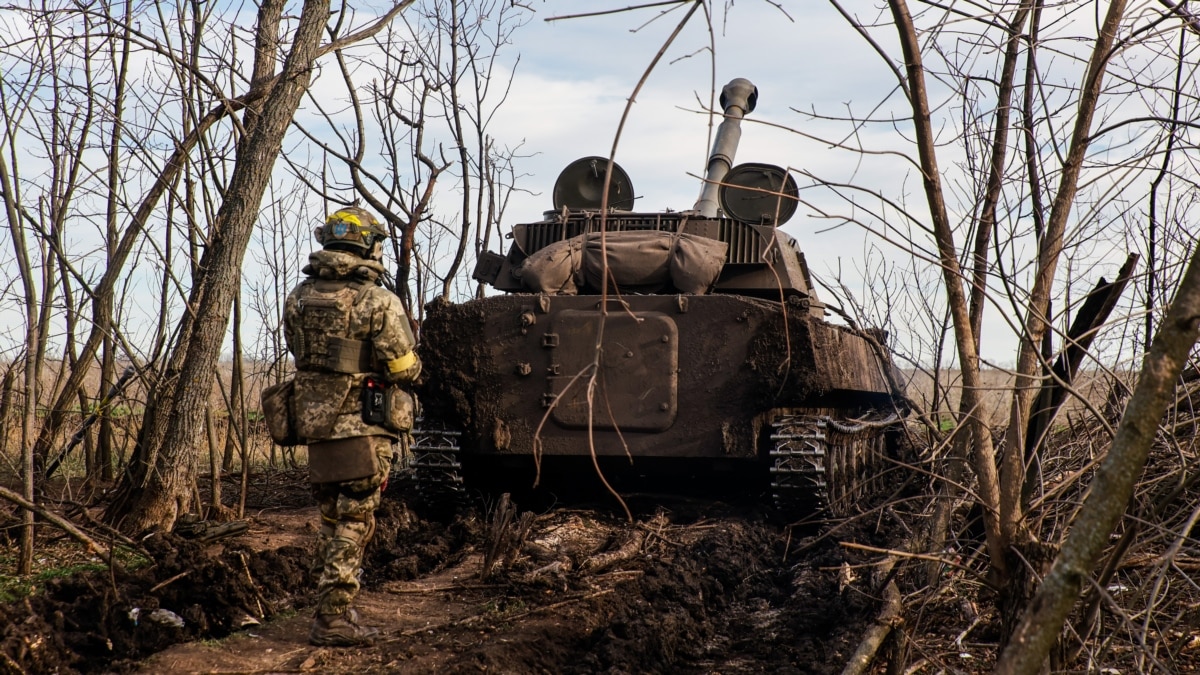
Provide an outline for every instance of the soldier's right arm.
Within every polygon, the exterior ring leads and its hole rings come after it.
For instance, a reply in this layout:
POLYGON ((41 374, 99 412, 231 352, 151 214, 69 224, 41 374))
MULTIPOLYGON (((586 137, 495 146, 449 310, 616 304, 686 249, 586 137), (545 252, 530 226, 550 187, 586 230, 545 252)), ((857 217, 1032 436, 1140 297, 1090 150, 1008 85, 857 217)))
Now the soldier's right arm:
POLYGON ((386 291, 374 295, 373 299, 379 303, 375 309, 378 319, 378 329, 372 337, 377 358, 383 363, 386 377, 392 382, 406 383, 415 381, 421 372, 421 362, 415 351, 415 341, 409 323, 408 318, 398 297, 386 291))

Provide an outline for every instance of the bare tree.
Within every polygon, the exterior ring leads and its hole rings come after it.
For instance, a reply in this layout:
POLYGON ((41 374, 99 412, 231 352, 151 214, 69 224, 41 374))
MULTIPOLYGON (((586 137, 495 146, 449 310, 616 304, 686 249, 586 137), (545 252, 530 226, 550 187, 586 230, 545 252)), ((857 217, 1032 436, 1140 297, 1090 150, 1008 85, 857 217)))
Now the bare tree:
MULTIPOLYGON (((833 220, 859 224, 909 257, 934 260, 941 271, 944 309, 950 318, 963 392, 957 416, 956 451, 939 469, 940 497, 934 522, 946 524, 960 496, 978 506, 985 524, 987 558, 1002 614, 1015 623, 1054 557, 1057 541, 1047 536, 1079 528, 1073 510, 1052 510, 1047 499, 1069 488, 1083 490, 1091 473, 1084 465, 1063 484, 1028 489, 1040 476, 1030 471, 1047 449, 1030 435, 1034 399, 1044 388, 1065 391, 1100 424, 1108 424, 1064 371, 1054 370, 1054 352, 1092 348, 1086 367, 1101 371, 1103 358, 1118 356, 1134 322, 1155 325, 1159 317, 1134 313, 1131 300, 1105 324, 1091 327, 1083 337, 1070 332, 1071 314, 1085 305, 1098 276, 1121 267, 1129 248, 1151 247, 1151 275, 1174 278, 1181 252, 1192 253, 1193 245, 1171 247, 1171 263, 1163 265, 1163 222, 1180 222, 1195 200, 1167 188, 1194 184, 1194 167, 1179 155, 1179 147, 1193 147, 1195 85, 1179 74, 1194 68, 1191 45, 1198 24, 1185 5, 1144 5, 1127 14, 1125 2, 1047 4, 1034 0, 983 7, 894 0, 876 15, 858 16, 835 0, 832 5, 856 29, 893 77, 897 88, 869 106, 869 113, 831 116, 810 112, 804 118, 824 123, 840 118, 849 131, 840 137, 819 139, 871 162, 901 156, 922 180, 923 200, 918 206, 887 186, 849 184, 808 173, 809 179, 855 209, 850 213, 812 201, 814 210, 833 220), (996 436, 984 412, 981 345, 990 318, 1006 318, 1019 346, 1002 436, 996 436), (885 149, 862 144, 869 128, 899 124, 903 135, 885 149), (970 473, 955 471, 969 458, 970 473), (1163 201, 1174 209, 1166 219, 1163 201)), ((1129 496, 1100 481, 1090 485, 1092 498, 1126 505, 1129 496)), ((1161 304, 1161 282, 1151 282, 1143 303, 1150 310, 1161 304)), ((1134 481, 1140 467, 1124 463, 1134 481)), ((875 310, 886 321, 891 311, 875 310)), ((930 549, 941 550, 934 535, 930 549)))
POLYGON ((1109 542, 1109 537, 1124 514, 1168 406, 1172 402, 1176 383, 1200 334, 1200 254, 1194 254, 1169 310, 1144 361, 1138 383, 1107 454, 1096 475, 1087 498, 1075 519, 1062 549, 1021 619, 996 668, 997 673, 1038 673, 1059 636, 1064 622, 1080 596, 1080 592, 1109 542))
MULTIPOLYGON (((20 446, 20 472, 24 498, 31 503, 35 502, 37 459, 34 446, 49 325, 49 304, 53 297, 56 268, 50 258, 50 241, 36 236, 46 212, 27 206, 21 174, 25 143, 29 140, 20 121, 33 112, 41 92, 48 91, 51 101, 64 94, 51 51, 30 47, 15 57, 20 66, 13 68, 0 89, 0 119, 4 120, 0 134, 0 198, 21 286, 20 298, 24 325, 22 364, 23 368, 20 446)), ((48 154, 55 156, 54 188, 41 204, 60 206, 67 181, 62 172, 71 165, 70 158, 55 153, 65 147, 51 139, 44 139, 48 154)), ((33 570, 34 512, 24 509, 18 572, 26 575, 33 570)), ((39 31, 32 42, 39 46, 52 46, 56 37, 52 33, 39 31)), ((59 134, 67 135, 61 125, 55 123, 46 135, 57 138, 59 134)))
POLYGON ((117 498, 106 515, 130 532, 156 527, 171 528, 176 517, 190 506, 197 451, 194 445, 202 420, 225 332, 243 258, 281 143, 311 78, 329 11, 328 2, 306 1, 280 73, 275 74, 276 45, 280 44, 283 3, 263 3, 258 16, 253 82, 269 89, 258 107, 250 109, 243 125, 245 135, 238 144, 236 165, 220 207, 208 232, 208 242, 199 264, 200 276, 188 297, 188 311, 180 328, 180 337, 168 363, 161 389, 143 421, 137 456, 122 481, 117 498))
MULTIPOLYGON (((25 333, 26 349, 22 360, 24 364, 24 402, 20 434, 22 453, 21 465, 23 496, 29 503, 34 503, 35 471, 32 441, 33 439, 38 396, 38 385, 36 356, 40 337, 38 329, 39 312, 33 266, 28 253, 27 242, 16 207, 17 201, 5 158, 0 154, 0 187, 3 191, 7 223, 16 249, 16 257, 24 290, 25 333)), ((23 514, 23 526, 21 532, 20 556, 17 570, 19 574, 30 574, 33 569, 34 535, 34 511, 26 509, 23 514)), ((12 151, 12 135, 6 145, 12 151)))
POLYGON ((311 168, 294 165, 296 173, 335 204, 359 200, 380 215, 396 235, 391 240, 397 266, 395 288, 412 317, 419 318, 421 304, 435 294, 449 297, 467 259, 497 226, 512 185, 512 163, 516 150, 502 148, 488 133, 490 120, 507 96, 508 81, 496 78, 496 67, 516 31, 529 19, 526 8, 497 0, 436 0, 380 36, 366 60, 353 51, 338 54, 338 63, 348 94, 349 125, 339 121, 343 110, 327 101, 313 101, 321 110, 327 133, 314 124, 306 131, 325 148, 326 164, 345 169, 317 175, 311 168), (320 141, 331 134, 335 141, 320 141))

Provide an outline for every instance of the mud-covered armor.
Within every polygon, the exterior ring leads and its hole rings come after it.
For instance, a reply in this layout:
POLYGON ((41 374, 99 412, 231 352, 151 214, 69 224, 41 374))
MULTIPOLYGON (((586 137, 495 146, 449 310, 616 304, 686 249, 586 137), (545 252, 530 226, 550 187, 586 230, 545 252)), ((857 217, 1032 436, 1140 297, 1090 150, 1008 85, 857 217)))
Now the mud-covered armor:
POLYGON ((755 161, 734 165, 742 118, 754 110, 759 96, 753 83, 737 77, 721 89, 721 117, 698 199, 692 209, 645 211, 629 177, 611 158, 587 156, 568 164, 548 192, 552 203, 539 219, 514 224, 504 239, 508 252, 479 251, 472 277, 497 291, 459 303, 437 300, 427 305, 422 320, 422 417, 412 436, 419 495, 461 494, 481 488, 503 493, 529 486, 560 496, 597 484, 612 492, 689 491, 707 478, 734 491, 773 496, 779 516, 793 522, 815 515, 849 516, 881 497, 894 461, 908 403, 882 331, 831 322, 799 243, 782 230, 802 202, 792 170, 755 161))

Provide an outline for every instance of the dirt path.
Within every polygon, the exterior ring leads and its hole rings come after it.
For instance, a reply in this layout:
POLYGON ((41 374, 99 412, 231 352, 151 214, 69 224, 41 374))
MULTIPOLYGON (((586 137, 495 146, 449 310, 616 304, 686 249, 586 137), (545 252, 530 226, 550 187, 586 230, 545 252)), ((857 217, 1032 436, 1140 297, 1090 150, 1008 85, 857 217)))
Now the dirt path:
POLYGON ((449 627, 480 614, 487 599, 486 592, 461 588, 460 581, 478 570, 481 556, 472 556, 459 565, 414 582, 396 582, 362 592, 357 607, 364 622, 382 629, 378 643, 369 649, 345 649, 312 647, 307 640, 311 619, 310 611, 302 610, 245 630, 218 642, 189 642, 173 646, 145 660, 134 672, 150 674, 166 673, 380 672, 425 672, 444 671, 450 654, 437 649, 437 637, 447 637, 449 627))

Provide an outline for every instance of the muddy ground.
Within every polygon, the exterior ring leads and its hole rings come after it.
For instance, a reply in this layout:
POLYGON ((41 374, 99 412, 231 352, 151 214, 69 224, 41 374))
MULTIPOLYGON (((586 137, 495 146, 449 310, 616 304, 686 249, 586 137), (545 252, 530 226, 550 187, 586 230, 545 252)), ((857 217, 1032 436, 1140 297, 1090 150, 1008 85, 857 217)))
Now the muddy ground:
MULTIPOLYGON (((3 672, 271 673, 275 672, 730 673, 840 673, 880 609, 870 564, 882 555, 847 546, 848 542, 886 549, 904 528, 886 509, 831 530, 828 525, 785 526, 753 500, 633 496, 629 501, 633 520, 611 505, 563 504, 531 511, 518 504, 504 512, 492 496, 449 511, 425 512, 406 503, 403 483, 389 488, 364 571, 359 609, 364 621, 382 629, 379 643, 363 649, 316 648, 307 644, 314 585, 307 568, 317 514, 301 477, 287 491, 273 491, 275 504, 250 504, 247 532, 206 545, 172 534, 157 534, 139 542, 150 562, 134 569, 123 566, 50 582, 43 593, 1 609, 3 672)), ((930 654, 922 658, 947 659, 959 666, 964 654, 930 654)), ((988 640, 981 629, 972 638, 988 640)))

